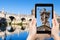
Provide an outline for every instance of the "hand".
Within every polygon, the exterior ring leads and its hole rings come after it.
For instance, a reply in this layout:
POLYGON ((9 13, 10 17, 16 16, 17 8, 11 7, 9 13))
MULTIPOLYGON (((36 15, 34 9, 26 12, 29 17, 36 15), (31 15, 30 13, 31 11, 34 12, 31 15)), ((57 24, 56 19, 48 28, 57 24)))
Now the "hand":
POLYGON ((27 40, 33 40, 36 33, 36 20, 35 17, 29 25, 29 34, 27 40))
POLYGON ((52 30, 52 35, 53 35, 55 40, 59 40, 59 33, 58 35, 59 31, 59 23, 57 22, 57 18, 55 17, 57 17, 55 13, 54 11, 52 23, 53 25, 51 32, 52 30))
POLYGON ((0 37, 2 37, 6 34, 4 32, 0 32, 0 37))

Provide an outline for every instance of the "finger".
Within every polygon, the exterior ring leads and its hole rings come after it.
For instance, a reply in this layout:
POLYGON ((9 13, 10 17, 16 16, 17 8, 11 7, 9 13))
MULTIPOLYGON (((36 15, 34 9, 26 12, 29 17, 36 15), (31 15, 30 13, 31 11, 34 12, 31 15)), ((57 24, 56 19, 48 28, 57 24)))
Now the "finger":
POLYGON ((32 20, 29 24, 29 26, 33 26, 36 25, 36 19, 35 18, 33 19, 32 20))
POLYGON ((53 16, 53 21, 52 21, 54 26, 58 26, 57 17, 56 12, 55 14, 55 10, 53 16))
POLYGON ((52 32, 51 31, 52 35, 55 35, 56 30, 55 32, 56 28, 56 26, 54 20, 55 19, 52 20, 53 26, 51 30, 52 32))
POLYGON ((55 20, 56 18, 56 14, 54 10, 53 17, 55 20))
POLYGON ((51 28, 58 28, 59 26, 58 22, 54 19, 52 21, 53 27, 51 28))
POLYGON ((29 32, 31 35, 36 33, 36 25, 35 27, 36 23, 36 19, 34 18, 30 24, 29 27, 29 32))
POLYGON ((54 20, 57 24, 57 16, 54 10, 53 17, 54 20))
POLYGON ((52 32, 53 35, 57 35, 58 33, 59 25, 56 21, 56 19, 53 19, 52 22, 53 23, 52 32))
POLYGON ((32 24, 33 26, 36 25, 36 21, 35 17, 32 21, 32 24))
POLYGON ((56 25, 56 20, 54 18, 52 21, 54 28, 56 25))

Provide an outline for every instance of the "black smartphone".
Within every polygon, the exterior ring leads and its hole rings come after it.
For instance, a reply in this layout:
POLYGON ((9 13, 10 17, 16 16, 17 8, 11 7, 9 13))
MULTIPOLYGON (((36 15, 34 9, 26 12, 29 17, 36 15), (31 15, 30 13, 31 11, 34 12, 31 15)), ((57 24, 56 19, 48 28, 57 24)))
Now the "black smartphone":
POLYGON ((37 34, 43 33, 44 35, 46 33, 51 34, 52 23, 53 15, 53 4, 35 4, 35 15, 37 23, 36 22, 37 30, 37 34))

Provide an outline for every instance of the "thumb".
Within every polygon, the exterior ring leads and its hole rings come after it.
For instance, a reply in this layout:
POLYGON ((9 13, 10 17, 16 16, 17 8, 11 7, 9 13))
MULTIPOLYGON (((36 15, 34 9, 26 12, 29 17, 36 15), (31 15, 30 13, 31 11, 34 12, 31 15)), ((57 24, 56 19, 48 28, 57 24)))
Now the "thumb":
POLYGON ((35 17, 29 25, 29 33, 31 34, 35 34, 36 32, 36 20, 35 17))

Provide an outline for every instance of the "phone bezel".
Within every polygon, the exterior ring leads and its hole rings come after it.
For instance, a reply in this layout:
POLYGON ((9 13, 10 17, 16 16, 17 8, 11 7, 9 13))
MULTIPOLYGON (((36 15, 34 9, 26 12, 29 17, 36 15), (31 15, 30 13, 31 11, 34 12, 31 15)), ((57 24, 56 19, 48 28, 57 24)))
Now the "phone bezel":
MULTIPOLYGON (((35 4, 35 18, 37 18, 37 12, 36 14, 37 7, 40 7, 38 6, 43 7, 52 7, 52 20, 53 18, 53 4, 44 4, 38 3, 40 4, 35 4)), ((45 33, 50 34, 51 34, 51 31, 37 31, 37 34, 42 34, 40 33, 47 34, 45 33)), ((37 27, 37 24, 36 25, 37 27)))

